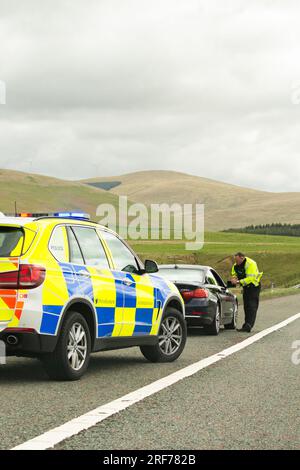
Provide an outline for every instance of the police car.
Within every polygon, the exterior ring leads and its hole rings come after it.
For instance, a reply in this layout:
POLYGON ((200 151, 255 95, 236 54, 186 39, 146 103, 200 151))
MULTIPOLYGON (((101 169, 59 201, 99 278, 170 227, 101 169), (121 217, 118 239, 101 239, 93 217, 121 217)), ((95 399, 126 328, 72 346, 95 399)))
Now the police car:
POLYGON ((50 378, 61 380, 75 380, 80 378, 87 369, 91 352, 137 346, 148 361, 156 362, 171 362, 178 358, 184 349, 186 338, 185 312, 182 297, 173 283, 160 277, 157 273, 158 269, 154 261, 146 260, 144 265, 129 246, 114 232, 89 220, 87 215, 79 213, 33 214, 26 213, 13 217, 0 217, 0 340, 4 341, 8 355, 35 357, 40 358, 50 378))

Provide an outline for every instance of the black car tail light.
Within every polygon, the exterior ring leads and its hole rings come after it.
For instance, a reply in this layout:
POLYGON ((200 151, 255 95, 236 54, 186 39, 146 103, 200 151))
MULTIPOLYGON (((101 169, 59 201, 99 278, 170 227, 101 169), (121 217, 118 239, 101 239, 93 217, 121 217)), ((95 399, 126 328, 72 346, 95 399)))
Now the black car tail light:
POLYGON ((189 300, 192 298, 207 298, 209 297, 209 293, 207 289, 203 288, 196 288, 198 289, 190 290, 185 290, 181 291, 181 294, 184 299, 185 300, 189 300))

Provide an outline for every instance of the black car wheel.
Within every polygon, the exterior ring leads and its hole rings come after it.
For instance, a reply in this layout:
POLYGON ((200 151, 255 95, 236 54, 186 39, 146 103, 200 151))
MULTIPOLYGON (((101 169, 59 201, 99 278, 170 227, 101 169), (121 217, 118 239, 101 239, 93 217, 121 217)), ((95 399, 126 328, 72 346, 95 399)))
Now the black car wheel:
POLYGON ((238 310, 238 306, 237 301, 235 304, 234 311, 231 323, 225 324, 224 327, 226 329, 236 329, 237 323, 238 310))
POLYGON ((158 343, 152 346, 142 346, 139 348, 146 359, 152 362, 172 362, 180 356, 185 346, 187 334, 186 324, 181 312, 173 308, 169 307, 166 311, 162 320, 158 337, 158 343))
POLYGON ((220 307, 218 303, 217 305, 215 315, 212 324, 209 325, 205 327, 205 330, 208 334, 213 335, 218 335, 220 330, 221 314, 220 307))
POLYGON ((89 328, 85 318, 79 313, 70 311, 62 327, 56 347, 53 353, 49 353, 41 357, 42 362, 49 377, 56 380, 79 380, 85 372, 89 363, 91 348, 91 338, 89 328))

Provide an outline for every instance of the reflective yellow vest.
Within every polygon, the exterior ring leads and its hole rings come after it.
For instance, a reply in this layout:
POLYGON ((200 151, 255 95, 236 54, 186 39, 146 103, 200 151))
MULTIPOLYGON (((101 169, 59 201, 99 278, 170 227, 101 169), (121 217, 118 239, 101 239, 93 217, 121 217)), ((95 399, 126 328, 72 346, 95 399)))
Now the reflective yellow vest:
MULTIPOLYGON (((252 284, 255 286, 259 286, 263 273, 264 272, 259 272, 257 265, 257 263, 253 260, 247 257, 246 256, 245 270, 246 276, 244 279, 240 280, 240 285, 244 287, 245 286, 252 284)), ((231 276, 236 276, 236 272, 235 269, 236 263, 235 263, 232 268, 231 276)))

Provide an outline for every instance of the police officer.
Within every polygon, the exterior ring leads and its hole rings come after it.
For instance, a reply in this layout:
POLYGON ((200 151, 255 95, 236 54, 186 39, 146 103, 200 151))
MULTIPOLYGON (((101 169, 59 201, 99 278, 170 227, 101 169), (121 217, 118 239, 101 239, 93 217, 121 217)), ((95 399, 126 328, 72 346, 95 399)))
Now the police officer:
POLYGON ((231 276, 231 283, 236 286, 243 286, 243 298, 245 317, 245 321, 241 329, 237 331, 250 332, 255 323, 259 302, 259 298, 261 287, 260 283, 263 273, 259 271, 255 261, 245 256, 242 252, 239 252, 234 255, 235 262, 232 268, 231 276))

